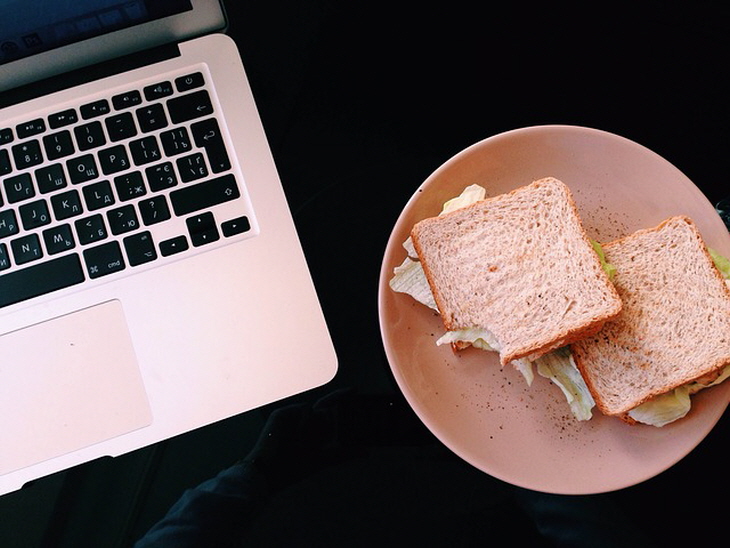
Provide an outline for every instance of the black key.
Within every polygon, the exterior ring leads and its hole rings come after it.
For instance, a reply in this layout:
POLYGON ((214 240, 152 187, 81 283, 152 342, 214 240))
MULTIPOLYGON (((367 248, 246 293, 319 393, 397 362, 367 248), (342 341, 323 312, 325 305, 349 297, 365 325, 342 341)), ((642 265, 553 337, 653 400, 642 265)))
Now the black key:
POLYGON ((100 100, 81 106, 80 109, 81 115, 84 120, 86 120, 107 114, 110 112, 110 108, 109 104, 107 100, 100 100))
POLYGON ((128 261, 131 266, 137 266, 157 259, 157 252, 150 232, 147 231, 129 236, 122 240, 127 254, 128 261))
POLYGON ((187 130, 185 127, 179 127, 165 132, 160 135, 160 139, 164 150, 168 156, 172 156, 184 153, 190 151, 192 148, 192 143, 187 130))
POLYGON ((16 265, 21 265, 42 258, 43 255, 41 247, 40 240, 36 234, 28 234, 12 241, 11 242, 11 247, 16 265))
POLYGON ((0 175, 4 175, 10 173, 12 170, 12 165, 10 160, 10 156, 7 150, 1 148, 0 153, 0 175))
POLYGON ((50 160, 54 160, 73 154, 75 150, 70 131, 65 130, 57 133, 43 137, 43 142, 47 158, 50 160))
POLYGON ((121 110, 135 106, 141 104, 142 100, 140 92, 135 90, 116 95, 112 99, 112 103, 113 107, 117 110, 121 110))
POLYGON ((104 134, 103 128, 100 122, 96 121, 90 123, 81 125, 74 128, 74 134, 75 134, 79 150, 84 151, 92 149, 106 144, 106 138, 104 134))
POLYGON ((178 124, 198 118, 211 115, 213 112, 213 107, 208 92, 204 90, 203 90, 168 100, 167 104, 171 119, 173 123, 178 124))
POLYGON ((153 162, 161 159, 161 152, 156 139, 154 136, 149 136, 138 140, 130 142, 129 145, 133 161, 135 165, 139 166, 153 162))
POLYGON ((152 101, 166 97, 173 94, 173 90, 172 83, 168 81, 164 81, 150 86, 145 87, 143 91, 146 99, 149 101, 152 101))
POLYGON ((145 175, 147 179, 150 190, 155 192, 169 188, 177 185, 177 178, 175 174, 173 166, 170 162, 165 162, 165 163, 148 168, 145 171, 145 175))
POLYGON ((189 186, 173 191, 170 196, 174 212, 177 216, 181 216, 196 212, 240 197, 240 193, 233 175, 229 174, 208 181, 189 186))
POLYGON ((75 242, 70 225, 65 224, 59 226, 47 229, 42 234, 49 255, 57 254, 75 248, 75 242))
POLYGON ((171 215, 167 201, 164 195, 159 195, 140 201, 138 204, 143 223, 148 226, 170 219, 171 215))
POLYGON ((115 241, 110 242, 91 248, 84 250, 84 257, 90 278, 94 279, 123 270, 126 267, 124 261, 119 243, 115 241))
POLYGON ((0 212, 0 238, 4 238, 18 233, 19 231, 19 227, 15 213, 13 210, 4 210, 0 212))
POLYGON ((62 193, 56 194, 51 197, 51 204, 53 212, 57 220, 64 220, 79 215, 83 213, 83 209, 78 191, 74 189, 62 193))
POLYGON ((170 256, 184 251, 190 248, 186 236, 179 236, 167 240, 160 243, 160 252, 163 257, 170 256))
POLYGON ((51 129, 56 129, 78 122, 78 115, 74 109, 69 109, 58 113, 53 114, 48 117, 49 125, 51 129))
POLYGON ((36 170, 35 177, 39 191, 43 194, 58 190, 67 186, 67 182, 63 167, 61 164, 55 164, 36 170))
POLYGON ((5 195, 9 203, 16 203, 31 198, 35 196, 35 189, 30 173, 25 173, 5 179, 3 183, 5 191, 5 195))
POLYGON ((132 114, 127 112, 104 119, 109 136, 109 139, 113 142, 119 141, 137 136, 137 129, 132 114))
POLYGON ((130 167, 130 161, 124 145, 118 145, 113 147, 99 151, 98 156, 101 169, 103 174, 108 175, 123 171, 130 167))
POLYGON ((16 126, 16 132, 19 139, 27 138, 41 133, 45 131, 46 129, 45 121, 43 119, 39 118, 20 124, 16 126))
POLYGON ((120 200, 125 201, 144 196, 147 192, 147 190, 141 173, 135 171, 119 176, 114 179, 114 184, 120 200))
POLYGON ((164 108, 161 104, 157 103, 141 108, 136 111, 137 117, 141 131, 145 133, 167 127, 168 123, 164 108))
POLYGON ((211 243, 221 239, 213 214, 208 212, 202 214, 186 219, 186 223, 190 236, 192 244, 197 247, 211 243))
POLYGON ((12 147, 13 158, 17 169, 25 169, 39 164, 43 162, 43 157, 40 142, 36 140, 32 140, 18 144, 12 147))
POLYGON ((133 205, 127 205, 107 212, 107 218, 112 234, 117 235, 129 232, 135 230, 140 227, 136 211, 133 205))
POLYGON ((71 159, 66 162, 68 172, 72 183, 77 184, 84 182, 89 181, 98 177, 99 173, 96 161, 93 156, 93 155, 90 154, 71 159))
POLYGON ((7 247, 3 242, 0 246, 0 270, 4 270, 9 269, 11 265, 10 259, 7 247))
POLYGON ((74 225, 80 242, 83 245, 100 241, 104 239, 108 236, 104 222, 101 214, 98 214, 75 221, 74 225))
POLYGON ((178 91, 183 92, 203 86, 205 82, 203 75, 199 72, 189 74, 175 79, 175 84, 178 91))
POLYGON ((199 153, 195 153, 178 159, 176 162, 181 179, 185 183, 204 178, 208 176, 208 170, 203 155, 199 153))
POLYGON ((191 127, 196 146, 200 147, 205 149, 211 168, 214 173, 220 173, 230 169, 231 165, 224 140, 217 121, 214 117, 200 122, 194 123, 191 127))
POLYGON ((31 230, 50 223, 51 221, 50 215, 47 203, 45 200, 38 200, 20 206, 19 211, 21 221, 24 229, 27 230, 31 230))
POLYGON ((82 187, 82 191, 84 196, 84 200, 89 211, 97 210, 114 204, 115 200, 111 185, 108 181, 102 181, 82 187))
POLYGON ((14 140, 14 136, 13 132, 11 128, 2 128, 0 131, 0 145, 4 145, 10 143, 14 140))
POLYGON ((81 283, 85 278, 79 257, 74 253, 36 264, 36 265, 0 276, 0 307, 6 306, 20 302, 81 283))
POLYGON ((234 219, 224 222, 221 227, 224 236, 229 237, 247 232, 251 229, 250 221, 245 215, 236 219, 234 219))

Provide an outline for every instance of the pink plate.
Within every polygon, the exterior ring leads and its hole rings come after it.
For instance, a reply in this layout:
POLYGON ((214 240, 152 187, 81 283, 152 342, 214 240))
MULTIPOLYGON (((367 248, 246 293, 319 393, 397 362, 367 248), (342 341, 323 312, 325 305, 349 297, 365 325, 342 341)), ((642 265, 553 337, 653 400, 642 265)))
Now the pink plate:
POLYGON ((462 151, 439 168, 417 189, 398 219, 388 243, 381 270, 379 286, 379 311, 382 337, 391 368, 402 392, 422 421, 444 444, 466 461, 494 477, 525 488, 558 494, 591 494, 628 487, 657 475, 687 455, 710 431, 722 415, 730 399, 730 381, 694 396, 692 410, 686 418, 662 428, 628 425, 595 411, 592 421, 575 421, 559 388, 538 375, 530 388, 513 368, 501 369, 494 353, 471 349, 455 355, 449 347, 434 345, 444 328, 438 316, 406 295, 394 293, 387 285, 394 268, 406 257, 402 245, 415 221, 438 214, 444 201, 459 194, 468 184, 479 183, 492 197, 546 176, 558 177, 570 187, 589 235, 602 243, 655 224, 674 214, 686 214, 695 220, 709 246, 730 257, 730 235, 709 201, 685 175, 657 154, 625 138, 594 129, 566 126, 540 126, 511 131, 488 138, 462 151))

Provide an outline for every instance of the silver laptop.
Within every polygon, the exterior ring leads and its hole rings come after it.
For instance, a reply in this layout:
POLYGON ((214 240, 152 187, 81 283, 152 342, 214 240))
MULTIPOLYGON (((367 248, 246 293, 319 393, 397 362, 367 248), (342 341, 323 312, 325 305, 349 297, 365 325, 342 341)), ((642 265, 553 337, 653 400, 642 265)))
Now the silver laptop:
POLYGON ((29 481, 99 457, 118 455, 327 383, 337 371, 336 356, 235 44, 221 32, 226 22, 219 0, 6 0, 0 4, 0 343, 0 494, 18 489, 29 481))

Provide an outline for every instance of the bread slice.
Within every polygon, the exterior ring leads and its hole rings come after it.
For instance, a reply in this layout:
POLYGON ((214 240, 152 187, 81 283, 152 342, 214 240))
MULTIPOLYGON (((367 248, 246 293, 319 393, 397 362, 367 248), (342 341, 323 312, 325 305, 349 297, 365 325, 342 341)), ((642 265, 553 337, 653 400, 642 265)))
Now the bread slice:
POLYGON ((542 179, 503 195, 481 201, 449 213, 421 221, 412 228, 411 236, 446 329, 451 330, 479 328, 488 330, 495 337, 502 365, 521 358, 535 359, 545 353, 597 332, 605 321, 617 315, 621 308, 621 302, 583 228, 575 203, 567 186, 556 178, 542 179))
POLYGON ((717 373, 730 361, 730 293, 720 273, 715 267, 698 230, 692 220, 683 216, 668 218, 655 228, 643 230, 603 246, 607 260, 616 268, 614 282, 624 304, 623 312, 596 335, 571 345, 574 358, 598 407, 604 414, 618 416, 628 422, 633 422, 626 413, 642 403, 694 380, 717 373))

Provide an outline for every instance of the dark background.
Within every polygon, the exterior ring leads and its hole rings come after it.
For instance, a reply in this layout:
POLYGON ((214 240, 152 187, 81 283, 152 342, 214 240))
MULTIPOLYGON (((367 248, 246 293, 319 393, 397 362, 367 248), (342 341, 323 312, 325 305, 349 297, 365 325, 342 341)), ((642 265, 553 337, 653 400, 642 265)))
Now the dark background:
POLYGON ((462 148, 496 133, 528 125, 577 124, 610 131, 641 143, 668 159, 694 181, 714 204, 730 193, 728 183, 728 46, 730 9, 683 2, 599 3, 513 3, 507 8, 456 1, 400 7, 392 2, 281 1, 227 2, 231 34, 239 45, 339 356, 341 369, 331 385, 113 460, 94 462, 40 481, 0 499, 0 547, 127 546, 159 519, 183 492, 247 455, 271 411, 294 402, 310 403, 340 388, 352 388, 360 415, 358 434, 367 450, 348 462, 313 472, 250 521, 250 546, 391 545, 386 540, 431 546, 475 546, 505 537, 534 546, 552 546, 539 536, 527 499, 552 510, 554 528, 574 535, 576 546, 597 546, 597 533, 584 533, 568 519, 576 511, 583 526, 605 518, 640 541, 673 542, 689 533, 699 546, 726 540, 723 505, 729 486, 724 442, 730 431, 727 414, 697 449, 671 469, 642 484, 615 493, 584 497, 542 497, 516 489, 477 471, 453 456, 426 432, 401 399, 384 356, 377 318, 377 285, 380 262, 392 226, 411 193, 434 169, 462 148))

